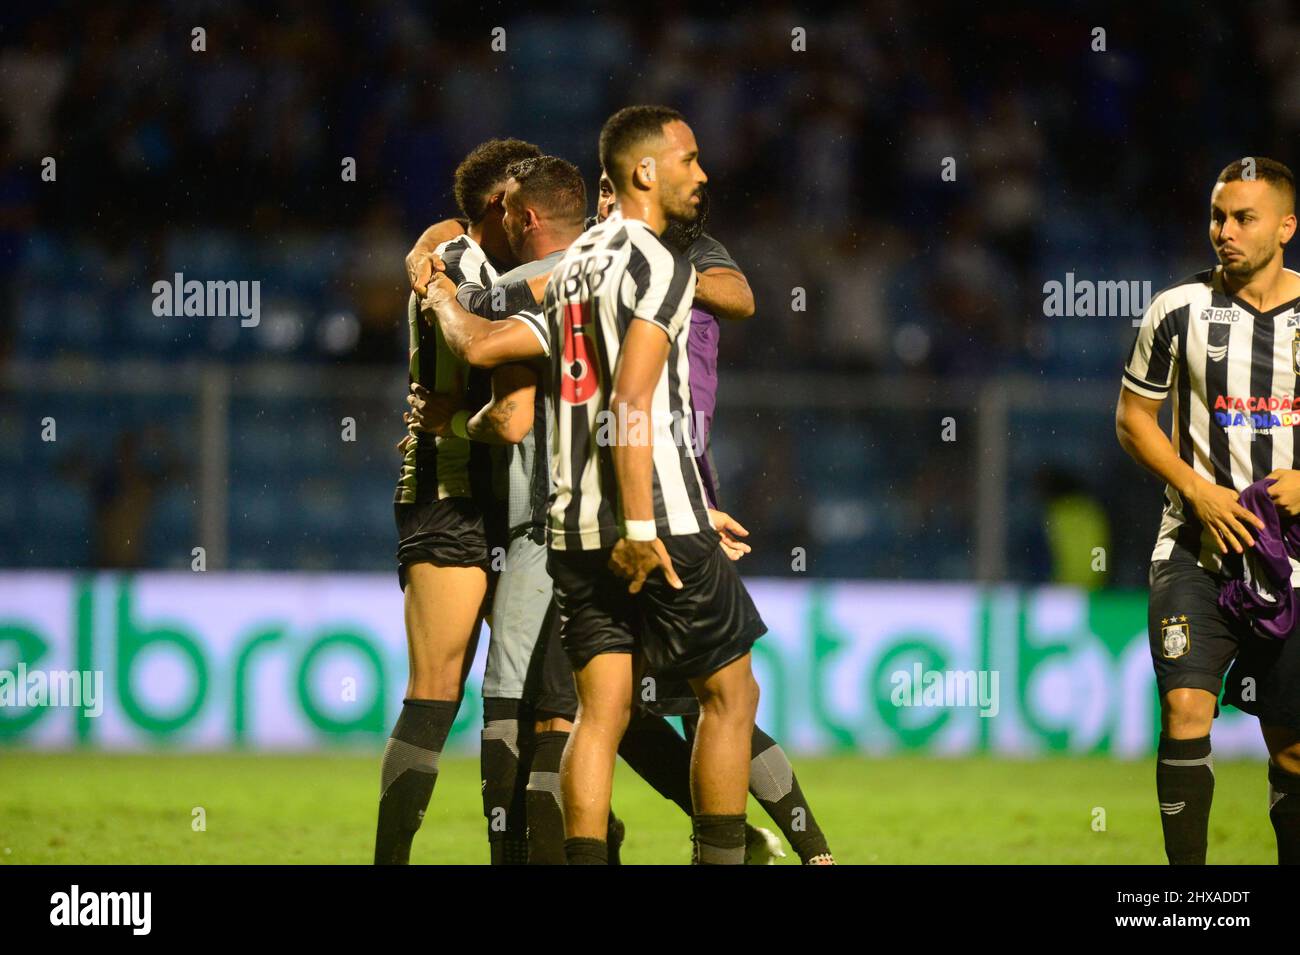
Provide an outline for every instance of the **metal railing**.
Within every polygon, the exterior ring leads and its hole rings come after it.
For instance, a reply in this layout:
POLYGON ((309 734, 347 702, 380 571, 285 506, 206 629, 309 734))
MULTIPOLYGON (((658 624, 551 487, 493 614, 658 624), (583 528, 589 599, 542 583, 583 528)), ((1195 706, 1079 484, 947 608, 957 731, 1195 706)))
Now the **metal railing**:
MULTIPOLYGON (((1008 569, 1007 530, 1012 490, 1010 460, 1016 437, 1013 426, 1016 412, 1058 406, 1097 417, 1096 426, 1101 428, 1114 407, 1118 386, 1111 382, 1050 382, 1018 376, 979 381, 843 375, 732 372, 725 375, 719 395, 718 418, 723 422, 738 412, 800 411, 853 416, 854 411, 889 412, 940 431, 939 411, 964 408, 975 416, 974 449, 968 449, 974 469, 975 525, 974 578, 990 581, 1004 580, 1008 569)), ((31 399, 44 395, 80 396, 89 399, 126 395, 187 398, 195 404, 198 488, 196 522, 210 569, 228 566, 229 552, 232 400, 247 397, 299 400, 360 398, 392 406, 395 436, 400 433, 406 377, 395 367, 341 367, 278 363, 239 365, 198 363, 170 364, 150 362, 83 363, 79 362, 14 362, 0 369, 0 393, 31 399)), ((929 431, 924 435, 881 434, 884 441, 933 441, 929 431)), ((961 436, 972 432, 968 423, 955 413, 961 436)), ((24 427, 39 428, 39 420, 22 423, 24 427)), ((95 406, 87 404, 86 414, 95 414, 95 406)))

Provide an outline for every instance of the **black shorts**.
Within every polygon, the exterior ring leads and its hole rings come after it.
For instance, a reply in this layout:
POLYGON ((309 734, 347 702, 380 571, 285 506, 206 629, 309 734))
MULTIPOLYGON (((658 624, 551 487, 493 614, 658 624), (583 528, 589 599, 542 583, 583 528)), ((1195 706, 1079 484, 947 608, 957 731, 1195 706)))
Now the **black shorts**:
POLYGON ((538 720, 558 717, 573 721, 576 716, 578 701, 572 667, 563 647, 560 636, 560 617, 553 599, 548 608, 541 633, 530 664, 528 678, 525 684, 524 699, 530 703, 538 720))
POLYGON ((603 652, 641 653, 656 681, 708 676, 745 654, 766 629, 732 562, 721 551, 718 534, 712 529, 695 534, 670 536, 662 539, 683 586, 681 590, 672 589, 659 571, 648 577, 639 595, 628 594, 628 583, 609 568, 610 549, 583 551, 550 550, 548 564, 561 617, 562 642, 575 671, 603 652))
POLYGON ((1153 561, 1149 569, 1148 638, 1159 692, 1162 697, 1171 690, 1181 688, 1203 689, 1219 697, 1225 673, 1237 653, 1242 633, 1238 626, 1218 608, 1217 599, 1224 578, 1199 566, 1189 558, 1176 556, 1170 559, 1153 561))
POLYGON ((412 564, 425 562, 438 566, 482 566, 486 570, 489 566, 489 544, 482 508, 475 500, 467 497, 454 497, 433 501, 410 504, 396 503, 394 507, 399 543, 397 551, 399 584, 404 590, 406 585, 406 567, 412 564))
POLYGON ((1287 639, 1281 640, 1261 636, 1253 631, 1243 635, 1238 654, 1224 681, 1225 690, 1223 702, 1257 717, 1262 726, 1281 727, 1300 732, 1300 622, 1287 639))
POLYGON ((1222 697, 1222 702, 1258 717, 1261 723, 1300 730, 1300 624, 1286 641, 1260 637, 1250 627, 1228 617, 1217 605, 1218 592, 1227 578, 1198 566, 1189 557, 1176 555, 1171 559, 1152 562, 1149 575, 1151 588, 1148 615, 1149 642, 1160 695, 1177 688, 1200 688, 1222 697))
POLYGON ((637 689, 636 703, 647 713, 658 716, 697 716, 700 710, 698 699, 687 680, 674 678, 660 678, 658 674, 649 671, 646 675, 654 680, 652 692, 648 692, 644 686, 637 689))

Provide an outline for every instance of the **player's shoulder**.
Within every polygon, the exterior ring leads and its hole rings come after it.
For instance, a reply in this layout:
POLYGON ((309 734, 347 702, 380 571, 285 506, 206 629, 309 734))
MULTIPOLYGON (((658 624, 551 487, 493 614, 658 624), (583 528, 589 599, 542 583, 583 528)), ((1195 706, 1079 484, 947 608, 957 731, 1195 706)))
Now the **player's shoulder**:
POLYGON ((1214 272, 1212 267, 1192 274, 1162 288, 1153 295, 1148 306, 1150 312, 1155 315, 1163 315, 1176 309, 1194 304, 1199 300, 1204 300, 1212 293, 1214 272))
POLYGON ((445 258, 448 253, 462 253, 471 251, 483 254, 481 249, 478 245, 466 232, 460 235, 439 244, 434 251, 441 257, 445 258))
POLYGON ((708 233, 701 233, 691 244, 686 251, 687 259, 700 271, 713 268, 726 268, 739 271, 739 268, 723 243, 708 233))
POLYGON ((685 253, 666 241, 647 224, 639 220, 628 220, 627 236, 631 252, 630 268, 650 270, 661 269, 676 270, 691 267, 691 261, 685 253))
POLYGON ((720 251, 725 254, 726 250, 725 246, 716 238, 707 232, 701 232, 691 244, 687 251, 691 255, 699 254, 707 252, 716 252, 720 251))
POLYGON ((625 241, 623 234, 621 217, 612 215, 601 221, 588 220, 588 227, 570 243, 559 261, 563 263, 596 250, 618 245, 625 241))

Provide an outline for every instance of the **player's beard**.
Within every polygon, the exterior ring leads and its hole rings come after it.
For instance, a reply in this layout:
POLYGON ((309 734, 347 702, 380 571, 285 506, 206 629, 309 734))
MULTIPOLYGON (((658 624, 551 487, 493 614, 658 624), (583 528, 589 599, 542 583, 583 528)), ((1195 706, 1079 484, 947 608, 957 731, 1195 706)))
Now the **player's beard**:
POLYGON ((1235 259, 1220 259, 1222 271, 1237 280, 1245 282, 1269 265, 1277 251, 1262 253, 1257 258, 1244 253, 1235 259))
POLYGON ((702 191, 700 187, 694 187, 679 197, 674 197, 674 201, 670 204, 666 204, 664 210, 666 218, 684 223, 693 223, 699 214, 700 204, 691 199, 702 191))

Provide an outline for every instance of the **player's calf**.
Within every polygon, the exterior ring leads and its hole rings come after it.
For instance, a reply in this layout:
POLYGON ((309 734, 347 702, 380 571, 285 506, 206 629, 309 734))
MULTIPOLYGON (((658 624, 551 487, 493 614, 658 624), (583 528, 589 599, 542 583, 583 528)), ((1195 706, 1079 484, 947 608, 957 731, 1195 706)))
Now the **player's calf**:
POLYGON ((561 773, 567 860, 569 864, 606 864, 608 860, 607 835, 614 764, 618 745, 629 721, 631 709, 631 659, 629 654, 614 652, 596 655, 576 675, 580 707, 573 731, 565 751, 561 773))
POLYGON ((745 810, 754 719, 759 697, 759 689, 750 669, 750 654, 746 654, 707 677, 690 681, 700 702, 701 712, 692 756, 693 838, 695 845, 694 859, 699 864, 743 864, 746 840, 745 810))
POLYGON ((1264 734, 1270 753, 1270 761, 1268 769, 1270 818, 1276 837, 1279 864, 1300 864, 1300 735, 1296 731, 1277 727, 1264 727, 1264 734))
POLYGON ((564 823, 560 774, 563 754, 572 729, 572 723, 566 719, 555 718, 539 721, 534 725, 535 739, 528 775, 526 801, 528 852, 529 865, 566 865, 564 823))
POLYGON ((1208 845, 1208 821, 1214 793, 1213 761, 1209 734, 1216 702, 1214 694, 1204 689, 1184 687, 1171 690, 1162 697, 1162 732, 1158 747, 1156 783, 1166 853, 1169 863, 1175 865, 1205 865, 1208 845))
POLYGON ((437 779, 439 758, 459 706, 458 701, 408 699, 403 701, 403 708, 384 752, 381 773, 381 792, 375 848, 375 864, 408 865, 413 837, 420 827, 437 779))
POLYGON ((532 723, 521 700, 485 697, 480 757, 483 806, 487 821, 491 864, 526 864, 528 860, 526 805, 527 768, 533 744, 532 723))

